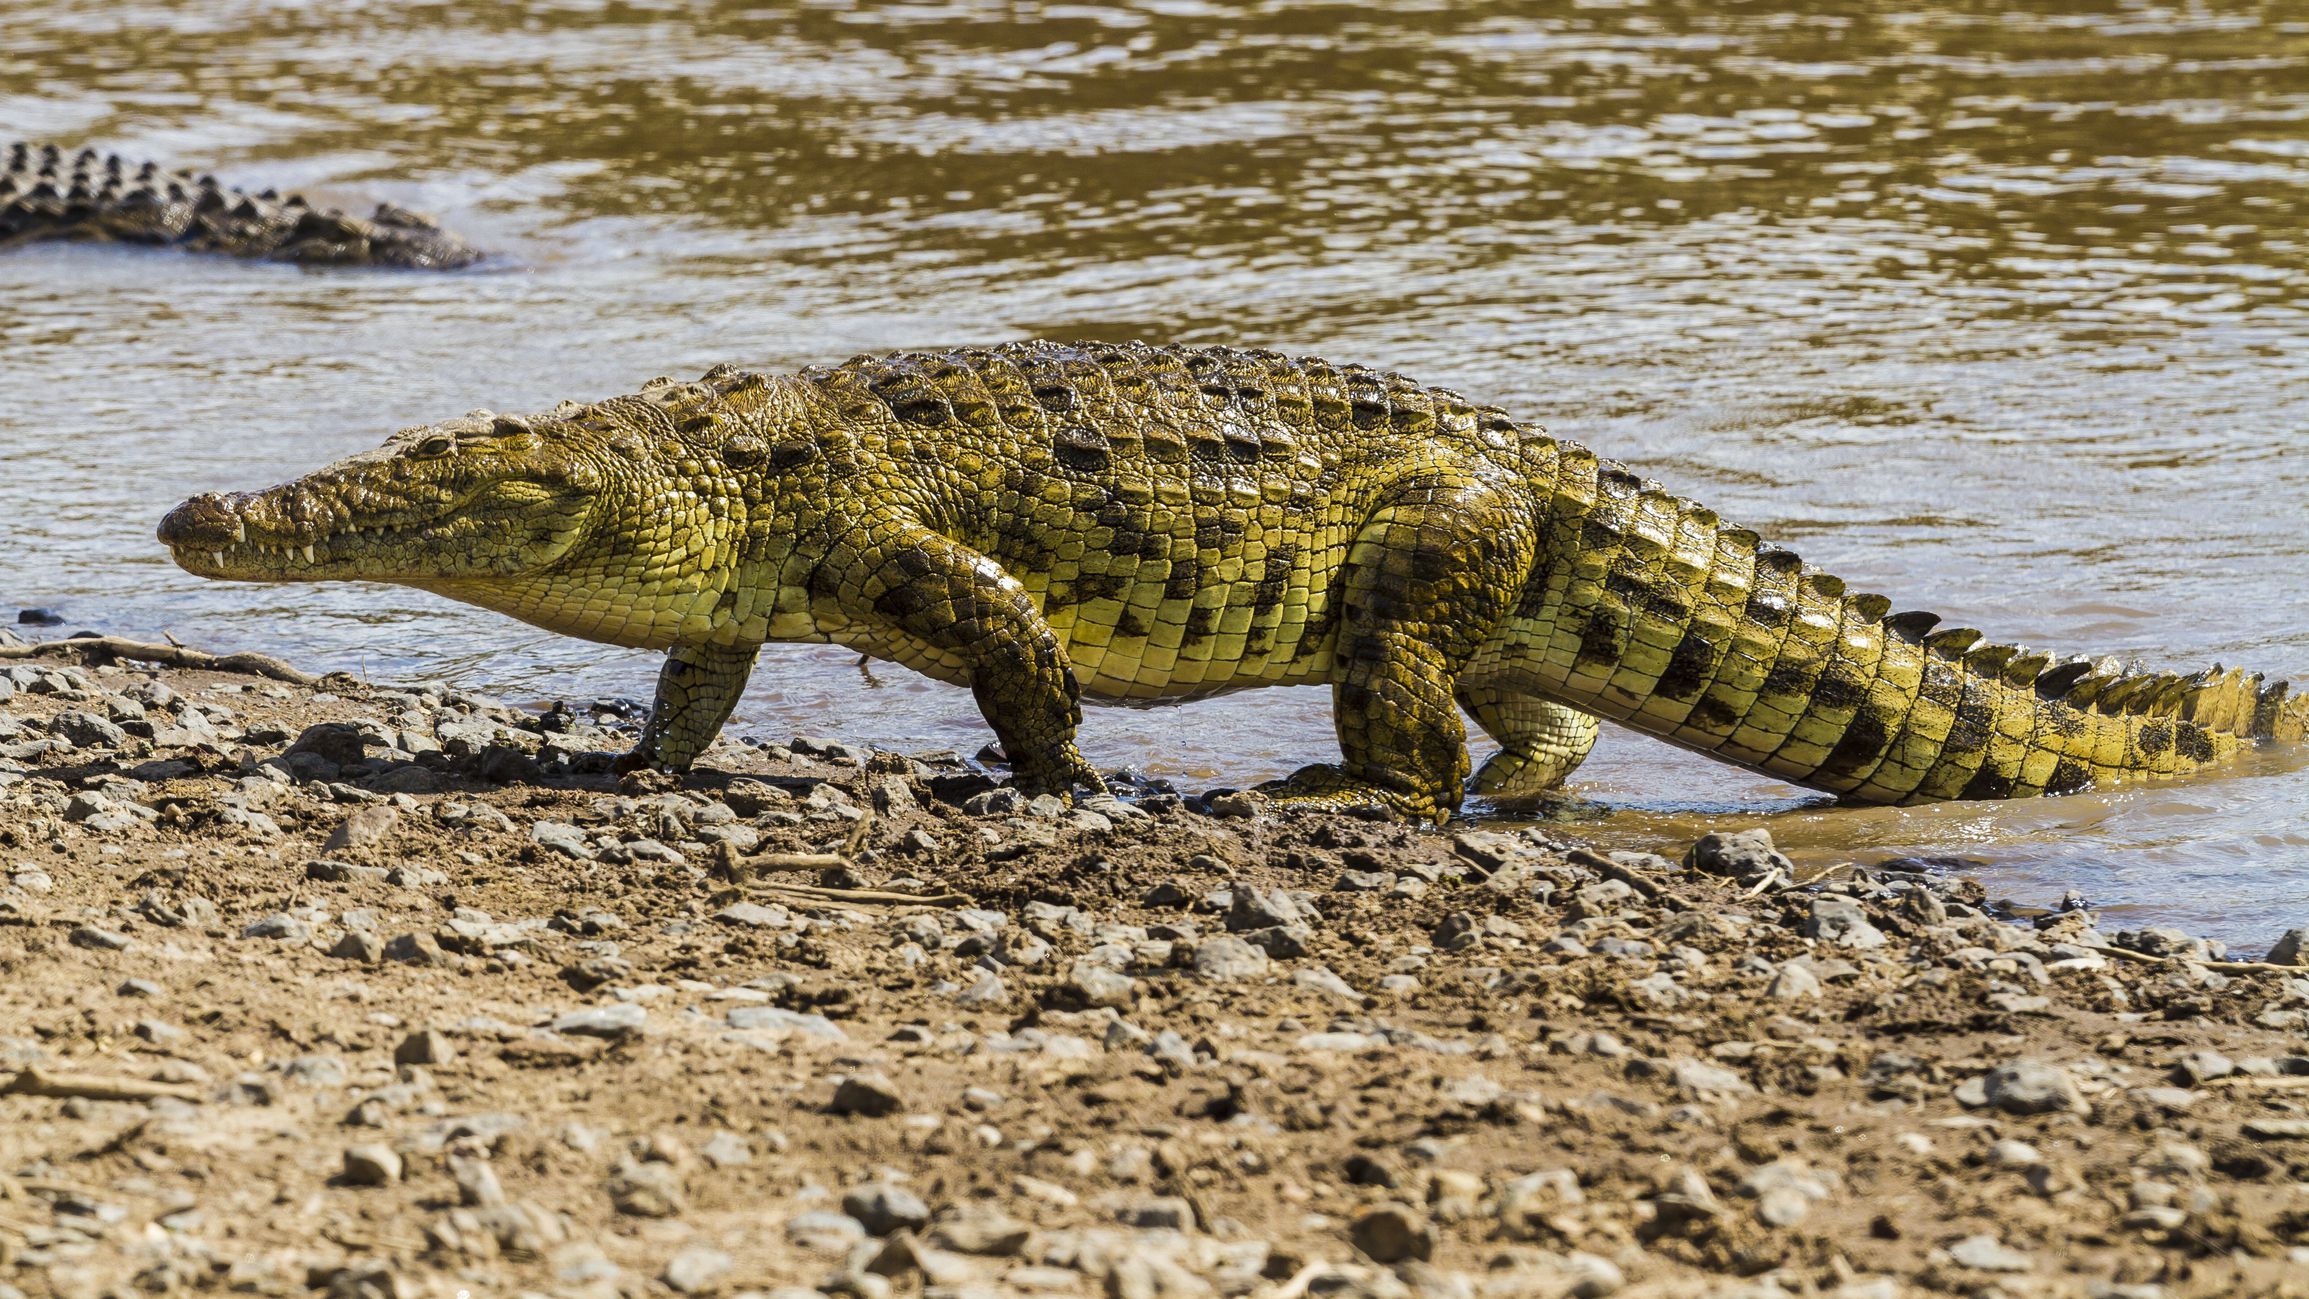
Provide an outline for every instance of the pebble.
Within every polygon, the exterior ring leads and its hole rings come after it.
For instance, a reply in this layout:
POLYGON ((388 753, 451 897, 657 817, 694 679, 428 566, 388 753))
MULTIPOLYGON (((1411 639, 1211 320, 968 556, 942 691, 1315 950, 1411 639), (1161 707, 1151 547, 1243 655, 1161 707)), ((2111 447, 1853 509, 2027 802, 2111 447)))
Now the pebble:
POLYGON ((348 1185, 370 1187, 388 1185, 400 1181, 404 1170, 403 1159, 390 1146, 371 1143, 347 1147, 342 1154, 343 1179, 348 1185))
POLYGON ((834 1113, 867 1117, 883 1117, 896 1111, 904 1104, 901 1095, 888 1078, 879 1073, 867 1072, 847 1076, 838 1084, 832 1098, 831 1107, 834 1113))
POLYGON ((378 846, 389 836, 399 819, 399 810, 388 804, 374 804, 355 811, 334 829, 324 845, 324 851, 364 850, 378 846))
POLYGON ((1436 1244, 1436 1234, 1432 1223, 1426 1216, 1401 1203, 1386 1202, 1364 1210, 1355 1217, 1350 1229, 1350 1239, 1357 1249, 1377 1263, 1394 1264, 1412 1260, 1425 1261, 1432 1258, 1436 1244))
POLYGON ((641 1032, 648 1017, 646 1009, 636 1004, 623 1002, 571 1012, 552 1021, 552 1030, 559 1033, 607 1039, 621 1039, 641 1032))
POLYGON ((1960 1266, 1976 1270, 2013 1273, 2029 1271, 2034 1265, 2028 1254, 2005 1245, 1993 1235, 1977 1234, 1961 1239, 1947 1248, 1948 1256, 1960 1266))
POLYGON ((1199 978, 1214 982, 1231 982, 1260 977, 1268 973, 1272 962, 1266 951, 1236 935, 1219 935, 1203 940, 1195 946, 1192 967, 1199 978))
POLYGON ((2282 965, 2309 966, 2309 928, 2294 928, 2284 932, 2263 959, 2268 963, 2282 965))
POLYGON ((1766 995, 1774 999, 1795 1000, 1818 996, 1823 988, 1818 977, 1807 966, 1794 962, 1788 962, 1781 965, 1766 990, 1766 995))
POLYGON ((869 1182, 853 1188, 844 1194, 842 1204, 844 1214, 874 1236, 885 1236, 900 1230, 919 1230, 928 1222, 930 1211, 926 1203, 910 1189, 888 1182, 869 1182))
POLYGON ((84 924, 75 927, 69 932, 68 939, 72 945, 88 949, 118 951, 126 950, 133 945, 133 940, 123 933, 94 925, 84 924))
POLYGON ((450 1064, 457 1058, 457 1051, 452 1042, 440 1032, 428 1029, 407 1035, 395 1048, 394 1059, 396 1064, 435 1066, 450 1064))
POLYGON ((1869 950, 1883 946, 1889 941, 1885 934, 1872 924, 1863 908, 1851 899, 1837 896, 1824 896, 1812 900, 1802 931, 1805 935, 1855 950, 1869 950))
POLYGON ((1736 878, 1762 875, 1772 870, 1793 871, 1793 863, 1777 851, 1770 833, 1761 829, 1733 832, 1713 832, 1703 836, 1688 850, 1683 863, 1685 868, 1711 875, 1736 878))
POLYGON ((1984 1076, 1967 1081, 1956 1089, 1956 1100, 1970 1107, 1988 1106, 2015 1115, 2036 1115, 2063 1111, 2084 1112, 2090 1109, 2073 1078, 2062 1068, 2040 1060, 2018 1059, 1993 1068, 1984 1076))
POLYGON ((618 1212, 636 1217, 667 1218, 677 1216, 687 1209, 686 1187, 678 1171, 667 1163, 655 1161, 626 1163, 609 1181, 608 1190, 613 1206, 618 1212))
POLYGON ((269 939, 299 943, 309 941, 312 933, 310 924, 298 917, 282 912, 267 915, 249 923, 241 931, 243 937, 269 939))
POLYGON ((659 1278, 671 1289, 684 1295, 704 1295, 716 1292, 735 1265, 732 1257, 726 1253, 703 1245, 694 1245, 679 1251, 666 1265, 659 1278))

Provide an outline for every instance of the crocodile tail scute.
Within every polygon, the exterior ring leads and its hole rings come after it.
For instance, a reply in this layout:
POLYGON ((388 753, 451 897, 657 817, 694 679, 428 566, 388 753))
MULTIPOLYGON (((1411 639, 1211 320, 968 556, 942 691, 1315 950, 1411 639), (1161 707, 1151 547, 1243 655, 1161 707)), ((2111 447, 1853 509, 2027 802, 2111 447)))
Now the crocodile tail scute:
POLYGON ((1578 447, 1565 443, 1526 456, 1549 488, 1546 552, 1502 638, 1501 666, 1547 697, 1726 761, 1871 804, 2019 797, 2191 770, 2220 762, 2254 739, 2299 740, 2309 729, 2309 698, 2237 669, 2180 674, 2128 670, 2116 660, 2062 659, 2017 645, 1988 643, 1977 629, 1940 627, 1937 615, 1895 611, 1884 596, 1854 592, 1789 552, 1578 447))

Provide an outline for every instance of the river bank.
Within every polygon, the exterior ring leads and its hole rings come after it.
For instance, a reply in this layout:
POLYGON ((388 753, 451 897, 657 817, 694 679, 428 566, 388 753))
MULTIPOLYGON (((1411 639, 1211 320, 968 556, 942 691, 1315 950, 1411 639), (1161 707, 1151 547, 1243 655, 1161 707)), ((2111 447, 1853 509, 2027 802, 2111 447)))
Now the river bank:
POLYGON ((2309 972, 2294 944, 2247 962, 2176 931, 2105 932, 2089 910, 2003 914, 1968 880, 1892 867, 1795 873, 1755 835, 1601 855, 1553 832, 1437 831, 1265 811, 1254 796, 1185 797, 1144 780, 1072 808, 1019 798, 960 756, 723 740, 690 780, 610 774, 637 718, 614 704, 522 711, 440 687, 393 689, 242 658, 219 670, 0 651, 0 1296, 222 1291, 349 1296, 492 1294, 1399 1295, 2309 1295, 2309 972))

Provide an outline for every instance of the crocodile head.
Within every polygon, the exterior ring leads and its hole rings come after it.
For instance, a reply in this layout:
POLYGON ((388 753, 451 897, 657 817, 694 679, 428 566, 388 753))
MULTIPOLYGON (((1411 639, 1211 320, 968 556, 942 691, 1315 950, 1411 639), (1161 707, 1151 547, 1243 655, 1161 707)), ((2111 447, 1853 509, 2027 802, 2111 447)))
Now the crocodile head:
POLYGON ((196 495, 169 512, 157 531, 179 565, 200 576, 243 581, 369 580, 429 587, 504 585, 509 591, 562 563, 591 531, 611 464, 599 438, 550 418, 524 419, 477 412, 462 419, 404 430, 379 449, 347 458, 288 483, 256 492, 196 495))

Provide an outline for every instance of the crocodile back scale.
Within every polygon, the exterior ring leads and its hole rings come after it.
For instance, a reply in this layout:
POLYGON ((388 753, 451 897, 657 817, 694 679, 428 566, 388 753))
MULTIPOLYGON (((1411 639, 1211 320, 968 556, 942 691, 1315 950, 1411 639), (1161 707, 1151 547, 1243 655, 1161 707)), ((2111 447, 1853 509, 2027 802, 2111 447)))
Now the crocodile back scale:
POLYGON ((53 145, 17 142, 0 155, 0 248, 40 240, 102 241, 165 246, 248 258, 330 266, 361 266, 449 270, 473 265, 484 255, 422 216, 385 203, 366 218, 314 206, 300 196, 238 191, 213 179, 84 149, 74 153, 53 145))
POLYGON ((2165 674, 1997 644, 1861 592, 1617 464, 1489 406, 1388 373, 1258 350, 1030 341, 990 348, 874 356, 783 377, 719 366, 692 384, 656 379, 635 394, 520 418, 483 413, 399 433, 382 448, 266 491, 187 500, 160 527, 179 564, 208 577, 279 581, 359 578, 417 585, 580 637, 671 651, 635 762, 686 769, 726 720, 764 642, 830 640, 971 688, 1025 789, 1060 792, 1097 779, 1074 745, 1080 698, 1163 701, 1269 684, 1330 683, 1343 758, 1266 787, 1280 801, 1440 820, 1459 805, 1469 772, 1461 709, 1500 744, 1471 787, 1498 800, 1529 798, 1562 782, 1608 719, 1725 761, 1868 804, 2021 797, 2201 769, 2260 739, 2298 740, 2309 727, 2309 698, 2236 670, 2165 674))

